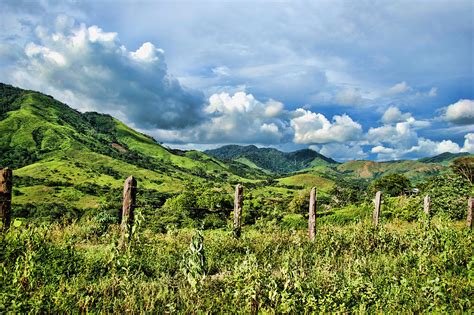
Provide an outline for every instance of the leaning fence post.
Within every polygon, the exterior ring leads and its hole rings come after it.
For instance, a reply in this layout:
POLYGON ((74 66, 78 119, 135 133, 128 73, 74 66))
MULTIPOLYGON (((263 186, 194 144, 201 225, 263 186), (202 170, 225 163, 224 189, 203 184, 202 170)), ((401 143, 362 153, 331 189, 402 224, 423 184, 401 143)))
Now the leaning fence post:
POLYGON ((315 239, 316 231, 316 217, 317 197, 317 190, 314 186, 311 190, 310 195, 309 206, 309 210, 308 227, 310 241, 315 239))
POLYGON ((135 204, 136 202, 136 195, 137 181, 133 176, 129 176, 125 181, 124 186, 123 195, 122 218, 121 225, 122 241, 125 240, 125 235, 129 229, 132 224, 133 226, 135 204))
POLYGON ((0 228, 5 230, 9 228, 10 224, 11 216, 11 203, 12 195, 13 179, 12 170, 8 168, 0 169, 0 218, 2 222, 2 227, 0 228))
POLYGON ((243 187, 239 184, 237 184, 235 189, 234 206, 234 213, 233 232, 235 237, 239 239, 241 232, 241 216, 242 212, 243 194, 243 187))
POLYGON ((381 191, 377 191, 375 198, 375 208, 373 214, 373 222, 374 226, 378 226, 380 214, 381 204, 381 191))
POLYGON ((472 219, 473 215, 474 199, 473 197, 470 197, 468 201, 468 205, 467 220, 466 224, 468 228, 472 229, 472 219))
POLYGON ((429 216, 430 210, 430 199, 429 195, 426 195, 424 198, 424 213, 428 216, 429 216))

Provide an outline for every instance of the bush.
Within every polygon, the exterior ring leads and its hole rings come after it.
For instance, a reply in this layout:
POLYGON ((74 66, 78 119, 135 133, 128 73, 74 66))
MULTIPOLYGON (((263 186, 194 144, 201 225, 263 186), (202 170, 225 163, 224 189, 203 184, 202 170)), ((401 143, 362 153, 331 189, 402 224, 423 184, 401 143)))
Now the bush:
POLYGON ((468 180, 456 174, 446 174, 444 175, 436 176, 429 179, 423 190, 423 194, 429 194, 431 201, 430 211, 434 214, 439 214, 443 213, 452 219, 460 219, 465 218, 468 198, 471 193, 472 186, 468 180))
POLYGON ((301 229, 307 226, 308 224, 307 219, 306 221, 302 214, 286 214, 282 219, 280 223, 281 228, 292 230, 301 229))
POLYGON ((405 176, 400 174, 389 174, 373 181, 369 187, 369 199, 378 191, 382 191, 386 195, 393 197, 399 196, 405 193, 405 191, 411 189, 411 183, 409 179, 405 176))

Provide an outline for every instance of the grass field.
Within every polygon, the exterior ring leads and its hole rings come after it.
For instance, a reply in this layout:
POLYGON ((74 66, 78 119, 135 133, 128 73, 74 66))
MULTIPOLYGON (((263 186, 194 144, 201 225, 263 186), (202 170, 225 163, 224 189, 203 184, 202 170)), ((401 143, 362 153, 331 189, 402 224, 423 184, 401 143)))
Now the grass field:
POLYGON ((351 312, 440 312, 444 313, 471 312, 474 286, 474 266, 473 233, 464 227, 464 222, 448 222, 434 219, 429 226, 423 222, 385 221, 378 230, 371 227, 370 221, 347 224, 319 224, 315 242, 309 242, 304 229, 283 229, 273 225, 244 227, 241 240, 234 239, 227 229, 205 230, 202 238, 193 230, 186 229, 172 230, 165 234, 153 233, 146 228, 146 222, 138 215, 136 228, 129 245, 121 250, 118 245, 118 226, 112 225, 105 229, 98 220, 63 225, 59 224, 29 226, 14 224, 8 232, 0 236, 0 279, 2 290, 0 297, 0 312, 117 312, 193 313, 198 312, 250 313, 351 312))

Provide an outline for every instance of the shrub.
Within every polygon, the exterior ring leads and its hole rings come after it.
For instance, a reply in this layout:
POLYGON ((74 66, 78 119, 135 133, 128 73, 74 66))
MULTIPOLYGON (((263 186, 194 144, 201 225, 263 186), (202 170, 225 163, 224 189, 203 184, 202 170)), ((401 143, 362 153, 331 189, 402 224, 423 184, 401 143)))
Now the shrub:
POLYGON ((369 198, 374 195, 378 191, 382 191, 386 195, 394 197, 402 195, 407 190, 411 188, 411 183, 409 179, 405 176, 400 174, 389 174, 375 180, 370 184, 369 189, 369 198))
POLYGON ((460 219, 465 217, 467 206, 467 200, 471 192, 472 186, 468 180, 456 174, 445 174, 443 175, 433 177, 428 180, 423 190, 423 194, 429 194, 431 201, 431 211, 435 214, 445 214, 453 219, 460 219))

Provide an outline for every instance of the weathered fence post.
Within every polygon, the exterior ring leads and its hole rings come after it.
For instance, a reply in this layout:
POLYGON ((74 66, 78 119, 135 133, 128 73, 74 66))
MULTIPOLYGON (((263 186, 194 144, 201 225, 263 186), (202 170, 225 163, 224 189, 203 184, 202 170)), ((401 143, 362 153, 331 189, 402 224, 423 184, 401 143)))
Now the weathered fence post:
POLYGON ((12 193, 13 179, 12 170, 8 168, 0 169, 0 218, 2 222, 2 226, 1 229, 5 230, 9 228, 10 224, 11 216, 11 205, 12 193))
POLYGON ((467 220, 466 224, 468 228, 472 229, 473 210, 474 204, 474 198, 472 197, 470 197, 468 201, 468 205, 467 220))
POLYGON ((316 231, 316 217, 317 197, 317 190, 314 186, 311 190, 310 195, 309 206, 309 210, 308 227, 310 241, 315 239, 316 231))
POLYGON ((122 219, 121 223, 122 243, 125 239, 125 235, 129 229, 132 224, 133 226, 135 203, 136 205, 136 196, 137 180, 132 176, 130 176, 125 180, 123 194, 122 219))
POLYGON ((373 223, 377 228, 379 221, 381 205, 381 191, 377 191, 375 198, 375 208, 373 214, 373 223))
POLYGON ((424 198, 424 213, 427 215, 429 215, 430 211, 430 199, 429 195, 426 195, 424 198))
POLYGON ((241 216, 242 212, 243 196, 243 187, 239 184, 237 184, 235 189, 234 206, 234 213, 233 232, 235 237, 239 239, 241 232, 241 216))

